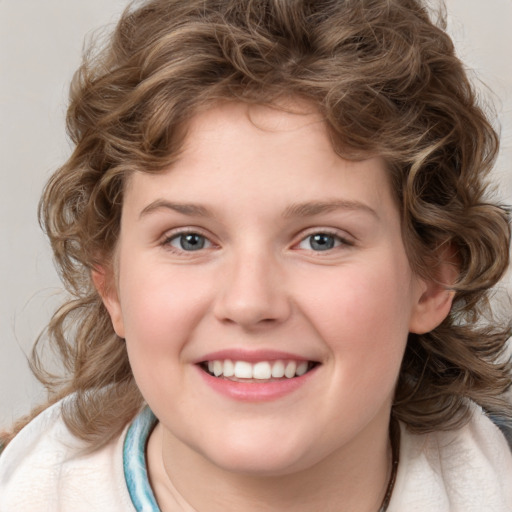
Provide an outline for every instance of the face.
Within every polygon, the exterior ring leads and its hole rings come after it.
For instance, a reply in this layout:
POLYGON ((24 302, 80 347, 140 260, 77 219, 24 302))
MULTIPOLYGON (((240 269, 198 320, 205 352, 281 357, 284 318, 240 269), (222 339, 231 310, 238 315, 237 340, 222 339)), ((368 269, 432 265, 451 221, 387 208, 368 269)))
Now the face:
POLYGON ((422 329, 425 315, 423 305, 427 286, 412 274, 402 241, 399 214, 391 192, 383 162, 377 158, 353 163, 334 154, 324 124, 315 112, 292 114, 264 107, 229 104, 216 107, 193 118, 181 158, 163 174, 139 174, 131 176, 126 192, 116 259, 116 292, 104 298, 117 333, 125 339, 133 371, 141 392, 160 421, 167 440, 179 454, 189 452, 209 464, 232 471, 277 474, 300 470, 370 443, 377 433, 386 432, 393 393, 409 331, 422 329))

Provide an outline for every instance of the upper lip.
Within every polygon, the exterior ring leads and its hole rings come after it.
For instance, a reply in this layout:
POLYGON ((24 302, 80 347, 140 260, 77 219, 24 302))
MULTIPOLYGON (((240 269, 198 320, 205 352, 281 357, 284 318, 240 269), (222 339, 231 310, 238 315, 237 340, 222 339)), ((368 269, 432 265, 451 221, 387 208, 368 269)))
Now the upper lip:
POLYGON ((251 362, 284 360, 303 361, 313 361, 318 362, 317 360, 306 357, 290 352, 270 350, 257 350, 235 349, 225 349, 209 353, 194 361, 195 364, 209 361, 222 360, 242 361, 251 362))

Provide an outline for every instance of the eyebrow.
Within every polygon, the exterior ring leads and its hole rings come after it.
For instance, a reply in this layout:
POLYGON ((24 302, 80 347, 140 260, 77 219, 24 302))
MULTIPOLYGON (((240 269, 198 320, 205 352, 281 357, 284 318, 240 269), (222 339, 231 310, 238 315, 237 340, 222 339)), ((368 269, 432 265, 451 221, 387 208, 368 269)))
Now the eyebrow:
POLYGON ((296 217, 306 217, 313 216, 338 210, 348 210, 365 212, 370 214, 378 220, 379 216, 375 210, 366 204, 358 201, 344 200, 338 200, 320 201, 315 201, 293 204, 286 208, 283 215, 285 218, 296 217))
MULTIPOLYGON (((308 217, 339 210, 345 210, 360 211, 368 213, 377 219, 379 219, 377 212, 369 206, 364 203, 358 201, 342 200, 330 200, 328 201, 313 201, 293 204, 287 207, 283 213, 283 218, 302 217, 308 217)), ((157 199, 145 207, 140 213, 139 219, 155 211, 162 209, 169 209, 188 216, 207 217, 213 217, 212 212, 207 208, 203 206, 191 203, 181 203, 173 202, 162 199, 157 199)))
POLYGON ((139 218, 141 218, 157 210, 164 209, 169 209, 188 216, 211 217, 212 214, 206 207, 189 203, 180 203, 172 202, 162 199, 157 199, 145 207, 140 213, 139 218))

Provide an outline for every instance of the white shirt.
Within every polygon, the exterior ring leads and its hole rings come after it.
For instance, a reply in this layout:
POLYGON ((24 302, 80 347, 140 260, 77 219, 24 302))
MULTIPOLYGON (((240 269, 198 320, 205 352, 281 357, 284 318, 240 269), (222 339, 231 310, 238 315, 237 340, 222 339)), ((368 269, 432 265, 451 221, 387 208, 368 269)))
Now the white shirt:
MULTIPOLYGON (((156 420, 147 407, 118 439, 90 455, 80 454, 85 444, 70 433, 61 417, 61 403, 57 403, 45 411, 24 428, 0 456, 0 512, 159 512, 147 478, 145 458, 145 444, 156 420)), ((401 425, 400 460, 396 482, 388 512, 512 512, 512 455, 505 439, 497 427, 475 405, 470 423, 458 431, 433 433, 426 435, 412 435, 401 425)), ((176 512, 193 510, 176 494, 176 512)))

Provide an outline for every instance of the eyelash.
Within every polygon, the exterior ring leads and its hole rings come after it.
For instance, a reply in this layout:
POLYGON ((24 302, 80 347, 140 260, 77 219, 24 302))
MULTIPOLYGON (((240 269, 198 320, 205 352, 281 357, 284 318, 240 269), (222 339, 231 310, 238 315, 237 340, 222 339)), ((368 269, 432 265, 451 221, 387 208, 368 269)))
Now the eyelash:
POLYGON ((182 247, 180 248, 174 247, 172 244, 173 241, 179 241, 181 237, 190 236, 194 236, 199 237, 209 245, 207 248, 213 247, 215 244, 210 240, 208 236, 204 234, 197 230, 188 229, 172 233, 166 236, 162 241, 161 245, 172 252, 179 254, 199 252, 206 248, 203 246, 198 249, 194 250, 187 250, 182 247))
POLYGON ((310 250, 316 253, 321 253, 323 252, 328 253, 339 248, 350 247, 354 245, 354 243, 345 237, 341 236, 338 232, 326 229, 321 229, 308 233, 306 236, 302 237, 297 246, 316 236, 328 237, 334 240, 333 243, 338 244, 323 250, 319 250, 315 251, 312 249, 303 249, 306 250, 310 250))
MULTIPOLYGON (((355 244, 345 237, 334 231, 327 229, 317 229, 308 233, 300 239, 300 241, 292 246, 306 251, 310 251, 318 254, 325 253, 329 253, 334 250, 345 247, 351 247, 355 244), (332 239, 332 246, 328 247, 324 250, 315 250, 311 248, 301 248, 300 245, 316 236, 320 236, 327 237, 332 239)), ((169 234, 165 237, 161 244, 167 249, 177 254, 191 254, 215 247, 215 245, 208 236, 198 230, 189 229, 169 234), (203 243, 200 247, 194 250, 188 250, 183 247, 183 238, 180 243, 180 248, 173 246, 172 242, 177 241, 186 236, 194 236, 200 238, 203 243)))

